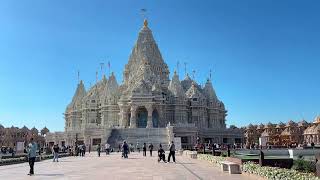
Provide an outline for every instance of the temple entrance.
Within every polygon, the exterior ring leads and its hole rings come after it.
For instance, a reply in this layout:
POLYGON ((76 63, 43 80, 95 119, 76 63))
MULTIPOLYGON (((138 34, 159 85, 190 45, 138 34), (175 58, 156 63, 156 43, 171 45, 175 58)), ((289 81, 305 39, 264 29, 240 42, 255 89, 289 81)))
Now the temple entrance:
POLYGON ((155 109, 152 114, 152 118, 153 126, 154 128, 158 128, 159 126, 159 115, 157 110, 155 109))
POLYGON ((139 107, 137 111, 137 128, 146 128, 147 124, 148 112, 145 107, 139 107))

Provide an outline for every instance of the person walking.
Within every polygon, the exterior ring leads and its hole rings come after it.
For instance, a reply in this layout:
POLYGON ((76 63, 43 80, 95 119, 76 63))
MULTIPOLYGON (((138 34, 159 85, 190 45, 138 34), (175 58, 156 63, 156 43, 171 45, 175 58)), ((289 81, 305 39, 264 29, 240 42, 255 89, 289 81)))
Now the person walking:
POLYGON ((137 141, 136 148, 139 153, 140 153, 140 147, 138 142, 137 141))
POLYGON ((170 162, 170 158, 172 155, 173 162, 175 162, 175 145, 173 141, 172 141, 170 145, 169 150, 168 162, 170 162))
POLYGON ((99 144, 98 143, 97 148, 98 157, 100 157, 101 149, 101 145, 99 144))
POLYGON ((78 156, 79 156, 79 147, 76 143, 74 147, 75 154, 73 155, 78 156))
POLYGON ((150 155, 152 158, 153 145, 151 142, 149 146, 150 155))
POLYGON ((146 143, 144 143, 143 146, 143 156, 146 156, 146 152, 147 146, 146 148, 146 143))
POLYGON ((30 142, 28 146, 27 152, 28 154, 28 158, 30 169, 29 174, 27 174, 31 176, 34 175, 34 165, 36 157, 37 144, 35 143, 33 137, 32 139, 31 137, 30 142))
POLYGON ((55 159, 58 163, 59 161, 58 162, 59 152, 59 148, 58 144, 57 144, 53 146, 53 162, 55 162, 55 159))
POLYGON ((123 151, 121 149, 121 145, 122 147, 121 142, 118 147, 119 148, 118 152, 119 152, 123 151))
POLYGON ((79 151, 79 155, 82 156, 83 156, 83 145, 79 145, 78 147, 79 151))
POLYGON ((83 144, 83 156, 85 156, 86 150, 86 146, 87 145, 83 144))
POLYGON ((127 145, 126 141, 124 141, 122 147, 123 152, 123 156, 124 158, 128 158, 128 154, 129 148, 128 143, 127 145))
POLYGON ((110 151, 110 144, 106 143, 105 145, 105 149, 106 155, 109 155, 110 151))

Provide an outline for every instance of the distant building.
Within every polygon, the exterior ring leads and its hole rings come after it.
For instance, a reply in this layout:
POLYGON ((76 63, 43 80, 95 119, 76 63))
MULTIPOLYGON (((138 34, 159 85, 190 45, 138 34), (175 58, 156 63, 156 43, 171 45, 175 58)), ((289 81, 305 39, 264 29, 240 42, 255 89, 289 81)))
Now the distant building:
POLYGON ((4 126, 0 125, 0 147, 4 146, 7 147, 12 148, 16 147, 17 142, 25 142, 25 144, 26 146, 29 142, 31 138, 35 138, 34 139, 40 146, 44 146, 45 145, 45 141, 44 137, 49 131, 45 126, 40 132, 34 127, 31 129, 29 129, 25 126, 21 128, 15 127, 5 128, 4 126))
POLYGON ((65 132, 48 133, 46 140, 50 145, 57 143, 69 145, 80 144, 84 143, 91 146, 108 142, 113 146, 117 147, 120 142, 125 139, 130 143, 140 143, 147 142, 167 144, 175 137, 181 137, 181 142, 183 147, 190 147, 194 145, 198 137, 204 142, 212 142, 229 144, 242 143, 243 136, 240 130, 236 128, 227 129, 225 124, 227 113, 224 103, 218 99, 209 77, 203 87, 196 82, 186 73, 184 80, 180 81, 178 73, 174 72, 171 81, 169 78, 169 70, 167 65, 163 59, 158 47, 148 26, 146 19, 142 28, 139 33, 138 39, 132 50, 128 64, 126 64, 123 74, 123 83, 119 85, 113 72, 108 79, 105 76, 93 86, 87 92, 82 81, 80 81, 74 96, 71 102, 67 107, 65 113, 65 132))
POLYGON ((304 120, 297 123, 291 120, 285 124, 281 122, 279 124, 275 124, 269 123, 265 125, 262 124, 258 125, 254 125, 250 124, 245 128, 245 132, 244 136, 247 148, 255 144, 259 144, 259 138, 264 138, 268 145, 281 146, 304 145, 311 145, 312 142, 316 145, 320 145, 320 116, 315 118, 314 123, 309 123, 304 120))

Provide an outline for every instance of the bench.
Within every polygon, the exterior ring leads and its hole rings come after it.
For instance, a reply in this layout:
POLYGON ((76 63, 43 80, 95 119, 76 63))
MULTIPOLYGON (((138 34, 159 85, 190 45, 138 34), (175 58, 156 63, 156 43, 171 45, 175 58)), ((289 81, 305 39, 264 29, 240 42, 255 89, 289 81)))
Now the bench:
POLYGON ((193 152, 195 151, 192 152, 188 154, 190 158, 195 159, 197 159, 197 152, 193 152))
POLYGON ((185 150, 184 152, 183 150, 183 154, 182 152, 183 156, 185 156, 193 159, 197 159, 197 153, 198 152, 194 151, 185 150))
POLYGON ((228 171, 230 175, 231 174, 241 174, 240 165, 236 163, 227 161, 222 161, 221 164, 221 168, 223 172, 228 171))

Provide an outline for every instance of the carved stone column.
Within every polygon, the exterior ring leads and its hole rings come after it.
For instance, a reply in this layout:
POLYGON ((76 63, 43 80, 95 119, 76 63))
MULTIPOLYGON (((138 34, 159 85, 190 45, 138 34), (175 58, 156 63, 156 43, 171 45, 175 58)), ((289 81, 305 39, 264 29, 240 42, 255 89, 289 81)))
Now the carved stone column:
POLYGON ((119 124, 120 127, 124 127, 125 118, 124 109, 122 106, 119 106, 120 110, 120 115, 119 113, 120 117, 119 124))
POLYGON ((136 128, 136 114, 137 106, 135 105, 131 105, 131 111, 130 124, 130 128, 136 128))
POLYGON ((153 126, 152 118, 152 114, 153 110, 152 105, 149 105, 146 107, 148 112, 147 127, 145 128, 152 128, 153 126))

